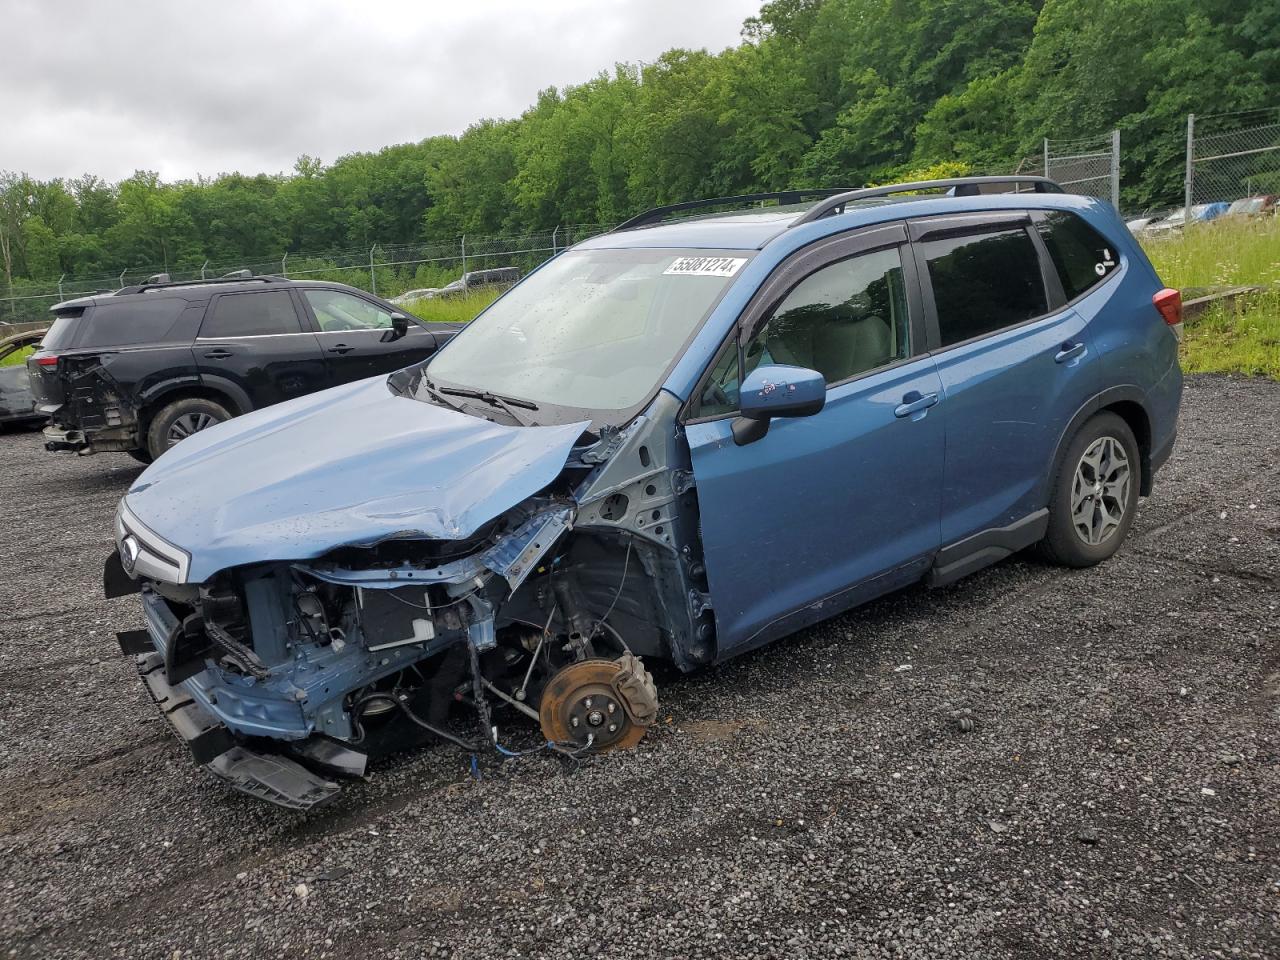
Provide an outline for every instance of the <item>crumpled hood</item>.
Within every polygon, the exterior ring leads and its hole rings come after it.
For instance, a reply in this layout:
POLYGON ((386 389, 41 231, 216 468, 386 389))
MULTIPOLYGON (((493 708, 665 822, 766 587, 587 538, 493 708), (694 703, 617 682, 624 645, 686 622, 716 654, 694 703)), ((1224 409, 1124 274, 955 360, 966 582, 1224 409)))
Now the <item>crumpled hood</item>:
POLYGON ((187 582, 200 583, 224 568, 254 562, 313 558, 341 545, 372 543, 397 536, 460 540, 553 481, 589 422, 547 427, 509 427, 391 393, 384 378, 374 378, 313 394, 237 418, 192 436, 162 456, 137 479, 126 496, 127 506, 141 523, 191 556, 187 582))

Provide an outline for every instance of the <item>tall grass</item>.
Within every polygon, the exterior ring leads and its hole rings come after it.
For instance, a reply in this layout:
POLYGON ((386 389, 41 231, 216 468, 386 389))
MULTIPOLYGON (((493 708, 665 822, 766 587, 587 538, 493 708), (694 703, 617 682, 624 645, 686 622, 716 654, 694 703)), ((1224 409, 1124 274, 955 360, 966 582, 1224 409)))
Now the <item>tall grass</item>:
POLYGON ((35 352, 35 346, 30 346, 10 353, 0 359, 0 366, 15 366, 25 364, 27 358, 35 352))
POLYGON ((1163 282, 1184 292, 1184 297, 1206 287, 1280 283, 1280 217, 1270 216, 1261 218, 1223 218, 1204 224, 1192 224, 1183 231, 1166 236, 1141 240, 1142 244, 1163 282))
POLYGON ((1236 300, 1219 302, 1185 325, 1185 337, 1182 347, 1182 368, 1189 373, 1208 372, 1231 373, 1280 379, 1280 292, 1268 291, 1236 300))
POLYGON ((483 287, 461 296, 436 298, 412 301, 405 306, 407 310, 424 321, 433 322, 468 322, 494 301, 502 291, 497 287, 483 287))

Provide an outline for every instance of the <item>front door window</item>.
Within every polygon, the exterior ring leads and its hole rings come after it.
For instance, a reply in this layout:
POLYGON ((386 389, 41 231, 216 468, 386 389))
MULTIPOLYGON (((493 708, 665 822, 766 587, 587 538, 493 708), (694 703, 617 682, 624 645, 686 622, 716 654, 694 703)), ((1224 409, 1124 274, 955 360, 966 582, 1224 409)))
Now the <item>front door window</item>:
MULTIPOLYGON (((830 386, 906 358, 909 352, 907 299, 900 251, 896 247, 869 252, 830 264, 805 277, 782 299, 743 353, 747 374, 762 363, 798 366, 819 371, 830 386)), ((739 379, 737 346, 731 343, 716 361, 694 417, 720 416, 737 411, 739 379)))
POLYGON ((392 328, 392 318, 390 312, 361 298, 337 290, 319 289, 306 289, 304 294, 323 332, 362 330, 386 330, 392 328))

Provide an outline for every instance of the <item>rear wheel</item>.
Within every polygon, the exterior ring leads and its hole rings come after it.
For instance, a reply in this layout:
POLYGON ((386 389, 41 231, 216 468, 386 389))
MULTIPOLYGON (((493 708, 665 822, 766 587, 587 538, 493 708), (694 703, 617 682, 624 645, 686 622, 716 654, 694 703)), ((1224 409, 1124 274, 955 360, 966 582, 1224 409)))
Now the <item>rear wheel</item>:
POLYGON ((148 464, 152 463, 154 459, 149 451, 144 449, 136 449, 128 451, 130 456, 140 463, 144 464, 148 464))
POLYGON ((1119 549, 1132 524, 1136 510, 1141 482, 1140 452, 1132 431, 1121 417, 1105 411, 1093 417, 1082 426, 1068 447, 1058 469, 1049 507, 1049 523, 1045 538, 1039 544, 1041 554, 1051 562, 1070 567, 1089 567, 1109 558, 1119 549))
POLYGON ((231 419, 231 413, 218 403, 203 398, 187 397, 173 402, 161 409, 152 420, 147 435, 147 448, 152 458, 157 458, 167 450, 182 440, 215 424, 231 419))

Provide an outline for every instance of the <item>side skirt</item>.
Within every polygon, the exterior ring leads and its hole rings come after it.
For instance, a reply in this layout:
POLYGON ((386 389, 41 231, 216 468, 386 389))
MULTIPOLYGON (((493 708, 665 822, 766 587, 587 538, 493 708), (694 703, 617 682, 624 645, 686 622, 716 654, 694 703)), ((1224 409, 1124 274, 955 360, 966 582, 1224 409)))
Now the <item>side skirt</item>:
POLYGON ((919 581, 929 561, 925 557, 853 585, 789 613, 773 621, 742 642, 730 646, 718 655, 715 662, 720 662, 735 657, 875 599, 880 596, 919 581))
POLYGON ((1048 524, 1048 508, 1037 511, 1005 527, 987 529, 941 549, 936 556, 925 582, 931 587, 942 587, 1034 544, 1044 537, 1048 524))

